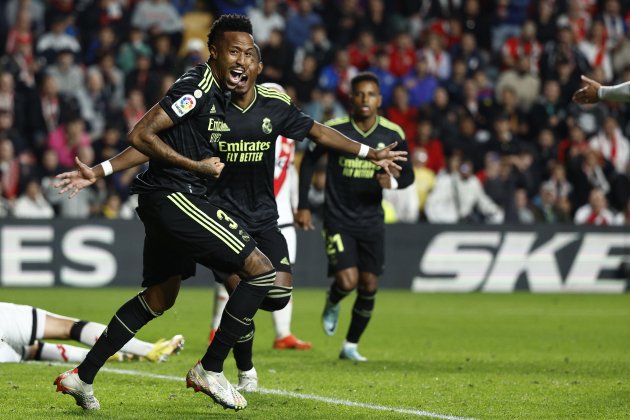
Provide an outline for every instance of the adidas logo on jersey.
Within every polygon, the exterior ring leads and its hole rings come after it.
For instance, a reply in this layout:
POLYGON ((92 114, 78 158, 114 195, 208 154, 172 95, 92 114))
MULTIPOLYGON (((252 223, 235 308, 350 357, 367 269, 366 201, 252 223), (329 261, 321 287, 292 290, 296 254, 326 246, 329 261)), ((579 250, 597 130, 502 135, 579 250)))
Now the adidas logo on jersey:
POLYGON ((287 257, 284 257, 280 262, 280 264, 289 265, 290 265, 290 264, 287 257))
POLYGON ((216 109, 214 104, 213 104, 210 110, 210 114, 211 112, 212 114, 216 113, 216 109))

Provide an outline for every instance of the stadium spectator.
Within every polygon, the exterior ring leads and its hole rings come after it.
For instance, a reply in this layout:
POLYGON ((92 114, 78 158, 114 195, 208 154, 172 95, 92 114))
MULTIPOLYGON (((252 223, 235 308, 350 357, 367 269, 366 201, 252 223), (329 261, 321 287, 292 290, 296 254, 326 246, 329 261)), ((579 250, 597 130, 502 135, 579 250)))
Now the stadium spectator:
POLYGON ((485 151, 493 151, 503 156, 516 154, 522 149, 522 140, 511 130, 509 117, 506 113, 501 113, 494 118, 494 129, 491 137, 485 146, 485 151))
POLYGON ((302 108, 313 99, 313 92, 317 89, 319 80, 318 79, 317 67, 318 65, 315 56, 310 54, 306 54, 303 59, 298 72, 292 71, 288 76, 287 85, 295 89, 297 99, 296 104, 302 108))
POLYGON ((454 136, 444 143, 445 156, 449 157, 458 152, 462 154, 472 161, 474 170, 478 171, 483 167, 484 154, 483 150, 485 145, 478 137, 479 132, 476 128, 474 119, 468 115, 464 115, 457 119, 455 128, 457 130, 454 136))
POLYGON ((206 47, 203 41, 198 38, 189 38, 186 43, 184 54, 177 59, 177 64, 178 74, 184 73, 192 68, 196 65, 205 62, 207 54, 206 47))
POLYGON ((145 34, 141 28, 133 26, 128 33, 128 38, 120 47, 117 55, 116 62, 118 69, 127 74, 132 70, 136 68, 136 60, 139 55, 143 55, 150 56, 152 52, 149 44, 145 42, 145 34))
POLYGON ((126 131, 131 130, 139 120, 140 120, 147 110, 144 97, 141 90, 135 88, 128 91, 127 100, 122 110, 122 112, 126 127, 126 131))
POLYGON ((46 64, 51 64, 55 62, 57 54, 62 51, 69 51, 73 54, 78 57, 81 52, 81 48, 77 39, 73 36, 66 33, 68 26, 68 19, 62 15, 54 15, 48 32, 44 33, 37 41, 36 52, 37 56, 43 58, 46 64))
POLYGON ((373 34, 378 44, 385 45, 392 36, 391 32, 392 26, 388 24, 388 19, 386 13, 386 6, 384 0, 367 0, 367 9, 361 25, 361 28, 373 34))
POLYGON ((85 50, 84 55, 85 57, 83 61, 85 65, 91 65, 96 64, 98 57, 99 57, 106 53, 110 53, 116 55, 118 51, 118 41, 113 28, 109 26, 101 26, 98 31, 98 36, 92 40, 85 50))
POLYGON ((0 181, 3 186, 2 191, 5 198, 12 202, 16 199, 21 192, 25 184, 26 178, 31 175, 31 168, 20 160, 15 154, 15 150, 12 142, 9 138, 0 139, 0 181))
POLYGON ((402 85, 398 85, 394 88, 392 104, 386 111, 387 118, 401 127, 405 134, 405 138, 410 142, 415 142, 416 127, 416 123, 419 114, 417 107, 410 106, 409 99, 409 91, 402 85))
POLYGON ((455 68, 455 62, 460 61, 464 63, 466 72, 465 73, 466 77, 471 77, 476 70, 485 69, 487 65, 486 60, 482 53, 478 48, 476 39, 473 34, 469 32, 462 33, 461 42, 453 47, 451 52, 452 60, 452 72, 455 68))
POLYGON ((581 154, 571 159, 567 164, 567 179, 573 187, 569 197, 572 209, 577 209, 586 204, 591 190, 596 188, 602 191, 606 194, 610 191, 610 178, 614 172, 614 169, 610 163, 604 160, 600 162, 600 157, 596 151, 590 149, 581 154))
POLYGON ((288 14, 285 31, 288 43, 294 49, 304 44, 311 35, 313 27, 324 24, 320 15, 313 10, 313 0, 297 0, 297 9, 291 9, 288 14))
POLYGON ((160 34, 155 36, 152 43, 153 51, 151 58, 151 71, 154 72, 161 77, 171 72, 176 66, 177 59, 171 39, 167 34, 160 34))
POLYGON ((575 214, 574 221, 576 224, 599 225, 613 225, 615 222, 615 215, 608 207, 607 200, 604 191, 598 188, 594 188, 590 191, 588 203, 578 208, 575 214))
POLYGON ((553 132, 550 128, 543 127, 539 132, 535 148, 533 168, 542 181, 550 178, 552 169, 557 165, 558 159, 557 142, 553 132))
POLYGON ((345 111, 342 105, 336 98, 334 92, 328 91, 323 91, 315 90, 312 101, 304 105, 304 110, 307 114, 312 116, 315 121, 324 122, 345 115, 345 111))
POLYGON ((45 198, 42 193, 39 182, 34 178, 26 181, 24 191, 15 201, 13 209, 13 215, 17 218, 40 219, 50 219, 54 217, 54 211, 52 207, 45 198))
POLYGON ((299 72, 305 56, 310 54, 314 57, 317 64, 317 72, 332 62, 334 58, 334 52, 332 44, 328 37, 326 29, 323 25, 319 24, 311 27, 309 38, 301 45, 297 47, 293 61, 294 62, 293 67, 295 72, 299 72))
POLYGON ((626 209, 626 205, 630 199, 630 163, 628 163, 625 172, 619 173, 615 176, 613 178, 611 182, 611 190, 609 193, 610 205, 614 210, 622 212, 626 209))
POLYGON ((421 117, 416 124, 416 132, 414 137, 413 146, 410 141, 408 145, 410 155, 416 147, 423 147, 428 157, 426 166, 435 173, 439 173, 445 166, 444 151, 442 146, 443 142, 438 136, 434 128, 430 119, 421 117))
POLYGON ((131 25, 140 28, 151 36, 155 36, 159 34, 165 34, 170 37, 176 50, 178 49, 181 41, 183 26, 181 17, 171 2, 167 0, 140 0, 135 7, 131 19, 131 25))
POLYGON ((12 205, 10 201, 4 197, 3 192, 3 185, 1 181, 0 183, 0 218, 7 218, 12 216, 12 205))
POLYGON ((81 108, 82 115, 87 124, 88 129, 88 133, 92 139, 97 138, 101 136, 105 127, 107 117, 111 114, 111 110, 108 93, 105 86, 102 74, 97 68, 91 66, 86 73, 86 77, 85 88, 78 97, 81 108))
MULTIPOLYGON (((0 363, 15 362, 30 360, 36 360, 62 362, 82 362, 88 353, 88 348, 61 343, 51 343, 42 340, 73 340, 88 346, 92 346, 104 332, 106 326, 95 322, 82 320, 59 315, 36 307, 0 302, 0 327, 3 332, 3 338, 0 342, 0 363)), ((166 361, 170 355, 176 354, 183 348, 184 340, 183 336, 177 335, 167 341, 162 338, 155 343, 150 343, 135 339, 130 340, 112 360, 124 361, 134 357, 153 362, 166 361)))
POLYGON ((536 0, 531 4, 534 11, 533 17, 536 27, 536 38, 542 46, 555 39, 557 30, 556 21, 557 15, 558 3, 554 1, 544 0, 536 0))
POLYGON ((361 25, 364 19, 364 7, 359 0, 342 0, 331 2, 323 11, 324 22, 327 26, 327 30, 336 48, 341 49, 346 49, 354 40, 358 38, 361 25))
POLYGON ((151 71, 151 66, 152 62, 151 57, 141 54, 136 57, 136 68, 127 74, 124 79, 124 88, 127 95, 133 90, 139 90, 142 94, 143 98, 146 103, 154 103, 154 100, 159 93, 160 80, 158 75, 151 71))
POLYGON ((463 7, 463 11, 461 15, 461 19, 463 31, 471 33, 475 36, 478 46, 483 50, 489 52, 491 51, 491 34, 492 26, 491 19, 492 19, 491 15, 482 9, 481 0, 465 0, 463 7))
POLYGON ((59 92, 63 95, 77 99, 83 94, 85 86, 84 71, 79 65, 75 63, 75 57, 71 50, 59 50, 56 56, 54 64, 50 65, 46 68, 46 72, 56 78, 58 82, 59 92))
POLYGON ((508 69, 515 68, 522 57, 527 58, 529 63, 529 72, 533 74, 537 74, 539 70, 539 63, 542 52, 542 46, 538 41, 536 35, 536 25, 533 21, 529 20, 523 24, 519 35, 507 38, 501 49, 502 65, 504 69, 508 69))
POLYGON ((502 156, 498 162, 498 170, 495 175, 490 169, 486 173, 483 188, 488 197, 502 209, 504 215, 503 220, 508 223, 518 223, 519 219, 518 210, 516 206, 516 191, 523 188, 525 185, 522 174, 517 170, 516 163, 517 157, 513 155, 511 156, 502 156))
POLYGON ((612 61, 607 46, 607 37, 605 24, 600 20, 595 20, 587 31, 587 36, 577 44, 578 48, 590 65, 591 69, 599 68, 603 71, 604 81, 612 81, 613 77, 612 61))
POLYGON ((390 58, 385 48, 379 48, 375 55, 374 61, 368 71, 369 71, 377 75, 381 89, 382 103, 382 108, 387 109, 391 106, 394 88, 398 81, 398 80, 390 71, 390 58))
POLYGON ((80 116, 74 116, 63 124, 59 125, 55 131, 51 132, 48 138, 48 147, 56 151, 58 155, 60 165, 64 168, 68 169, 74 167, 75 162, 74 159, 80 147, 88 146, 91 144, 91 140, 85 128, 85 123, 80 116))
POLYGON ((556 187, 552 181, 549 181, 542 184, 540 188, 540 197, 538 205, 535 205, 533 212, 536 223, 546 223, 550 224, 561 223, 566 223, 571 221, 569 213, 558 204, 558 199, 556 187))
POLYGON ((291 57, 290 51, 285 41, 283 32, 278 29, 272 29, 270 36, 269 41, 265 46, 261 48, 262 55, 265 64, 260 77, 261 82, 282 83, 286 77, 285 71, 291 68, 290 64, 291 57))
POLYGON ((417 147, 411 155, 411 159, 414 172, 414 183, 417 197, 418 209, 418 215, 420 220, 427 220, 424 211, 426 200, 435 183, 436 176, 434 172, 425 165, 428 160, 428 155, 423 147, 417 147))
POLYGON ((624 38, 628 29, 628 22, 624 20, 623 16, 621 14, 622 9, 619 0, 605 0, 603 10, 601 14, 601 21, 605 24, 606 42, 607 50, 612 51, 616 49, 624 38))
POLYGON ((279 11, 278 4, 278 0, 262 0, 262 6, 260 7, 255 6, 248 9, 247 14, 252 23, 253 29, 253 35, 256 42, 261 48, 265 47, 270 40, 272 30, 276 29, 284 32, 285 24, 285 19, 279 11))
POLYGON ((6 138, 10 139, 14 147, 16 155, 23 159, 27 159, 32 158, 32 146, 15 126, 14 121, 14 114, 12 110, 0 108, 0 139, 6 138))
POLYGON ((544 46, 540 64, 540 75, 543 80, 554 77, 558 65, 568 64, 575 78, 575 75, 584 74, 590 70, 588 62, 578 48, 571 27, 564 23, 559 23, 555 39, 549 42, 544 46))
POLYGON ((453 153, 448 162, 448 168, 438 174, 433 189, 426 199, 425 212, 427 219, 430 223, 477 223, 487 221, 499 224, 503 219, 503 212, 485 193, 480 182, 472 173, 472 163, 467 160, 463 161, 460 153, 453 153))
POLYGON ((390 62, 390 72, 396 77, 401 77, 405 76, 414 68, 416 60, 416 52, 414 48, 413 40, 407 32, 399 32, 389 44, 388 47, 390 62))
POLYGON ((540 89, 540 78, 531 72, 528 56, 523 56, 518 59, 514 68, 502 72, 497 81, 496 88, 496 97, 500 102, 502 90, 510 86, 516 93, 518 105, 525 112, 529 111, 532 105, 538 96, 540 89))
POLYGON ((336 50, 334 62, 322 68, 319 79, 319 86, 321 90, 335 92, 337 99, 343 103, 348 101, 350 93, 350 81, 358 72, 357 68, 350 64, 349 56, 347 50, 336 50))
POLYGON ((423 109, 426 117, 430 119, 433 125, 443 142, 443 146, 446 152, 448 144, 452 143, 453 139, 457 132, 457 119, 455 111, 446 89, 439 87, 435 90, 433 99, 429 105, 423 109))
MULTIPOLYGON (((525 140, 535 137, 533 133, 530 133, 530 127, 532 124, 528 121, 527 114, 521 110, 517 102, 517 95, 515 90, 512 87, 508 86, 502 90, 501 95, 497 104, 495 104, 492 119, 493 121, 502 116, 506 116, 509 124, 510 131, 521 138, 525 140)), ((536 120, 535 126, 539 124, 540 120, 536 120)))
POLYGON ((115 60, 115 55, 107 53, 99 58, 97 66, 103 76, 104 83, 110 107, 114 110, 119 110, 123 105, 125 98, 125 75, 121 70, 116 67, 115 60))
POLYGON ((614 219, 614 223, 615 225, 626 226, 630 226, 630 199, 622 210, 621 212, 617 213, 614 219))
POLYGON ((539 133, 541 129, 545 127, 553 130, 555 136, 562 137, 566 135, 566 122, 567 112, 566 108, 561 102, 561 94, 560 85, 556 79, 549 79, 544 82, 542 94, 535 102, 530 111, 529 118, 530 135, 535 138, 539 133))
POLYGON ((515 205, 517 217, 516 218, 516 222, 520 224, 531 224, 535 223, 535 217, 532 205, 529 201, 528 195, 526 190, 520 188, 515 191, 515 205))
POLYGON ((401 82, 405 87, 409 93, 409 100, 410 106, 418 108, 428 105, 431 100, 432 100, 434 93, 438 86, 438 80, 430 70, 427 58, 424 55, 420 55, 416 61, 413 69, 409 74, 402 78, 401 82))
POLYGON ((418 61, 426 60, 427 68, 428 73, 432 75, 440 81, 446 80, 450 77, 452 64, 451 63, 451 55, 445 47, 446 39, 442 36, 436 33, 431 32, 426 35, 426 44, 418 53, 420 57, 417 58, 416 65, 416 70, 418 61))
POLYGON ((604 159, 611 163, 618 173, 624 173, 630 160, 630 143, 619 127, 615 118, 609 116, 604 121, 602 127, 597 134, 588 140, 590 148, 595 151, 604 159))
POLYGON ((375 44, 374 34, 365 30, 361 30, 355 40, 349 45, 348 50, 351 64, 361 71, 365 71, 366 70, 375 63, 378 47, 376 43, 375 44))

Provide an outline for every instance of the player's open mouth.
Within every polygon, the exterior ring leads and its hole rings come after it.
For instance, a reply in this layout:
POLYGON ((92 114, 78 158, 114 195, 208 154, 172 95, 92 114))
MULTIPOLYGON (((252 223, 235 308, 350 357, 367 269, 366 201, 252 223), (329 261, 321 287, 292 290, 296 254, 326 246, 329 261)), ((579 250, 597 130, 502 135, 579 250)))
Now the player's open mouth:
POLYGON ((230 82, 234 85, 244 84, 245 83, 247 79, 247 75, 245 73, 242 69, 232 69, 234 70, 230 70, 229 74, 230 82))

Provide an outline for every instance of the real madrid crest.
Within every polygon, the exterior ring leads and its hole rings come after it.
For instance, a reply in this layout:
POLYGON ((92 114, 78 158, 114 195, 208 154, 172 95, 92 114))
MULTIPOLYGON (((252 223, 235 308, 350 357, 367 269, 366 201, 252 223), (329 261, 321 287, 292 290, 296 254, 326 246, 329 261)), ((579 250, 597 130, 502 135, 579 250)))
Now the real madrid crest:
POLYGON ((268 118, 264 118, 262 124, 262 129, 265 134, 269 134, 271 133, 273 128, 271 122, 272 121, 268 118))

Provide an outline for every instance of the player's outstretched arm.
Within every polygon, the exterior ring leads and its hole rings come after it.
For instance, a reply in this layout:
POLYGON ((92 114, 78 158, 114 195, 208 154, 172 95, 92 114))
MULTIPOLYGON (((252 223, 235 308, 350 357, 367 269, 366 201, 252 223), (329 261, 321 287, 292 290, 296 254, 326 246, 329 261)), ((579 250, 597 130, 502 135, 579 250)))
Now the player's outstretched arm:
POLYGON ((95 183, 97 179, 102 178, 110 174, 134 167, 142 164, 148 161, 148 157, 132 147, 129 147, 111 159, 102 162, 90 168, 77 157, 74 158, 77 165, 77 170, 62 173, 55 176, 58 180, 53 187, 60 189, 58 193, 63 194, 70 191, 68 198, 73 198, 81 190, 95 183))
POLYGON ((224 164, 218 161, 218 158, 211 158, 200 161, 196 161, 188 158, 180 154, 159 138, 158 133, 173 126, 174 123, 168 115, 159 104, 156 104, 142 117, 127 136, 130 145, 142 153, 150 158, 164 161, 170 164, 192 172, 215 177, 219 176, 224 164))
POLYGON ((374 149, 353 140, 349 138, 332 128, 319 123, 315 122, 308 135, 317 143, 322 146, 344 152, 353 154, 371 161, 375 164, 383 168, 387 173, 391 175, 390 167, 401 171, 401 167, 394 161, 407 161, 407 151, 398 151, 392 150, 397 146, 397 142, 390 144, 384 148, 379 150, 374 149))
POLYGON ((592 104, 602 100, 607 100, 621 102, 626 102, 630 101, 630 82, 627 82, 612 86, 602 86, 600 83, 582 75, 581 78, 586 85, 574 93, 572 100, 579 104, 592 104))

